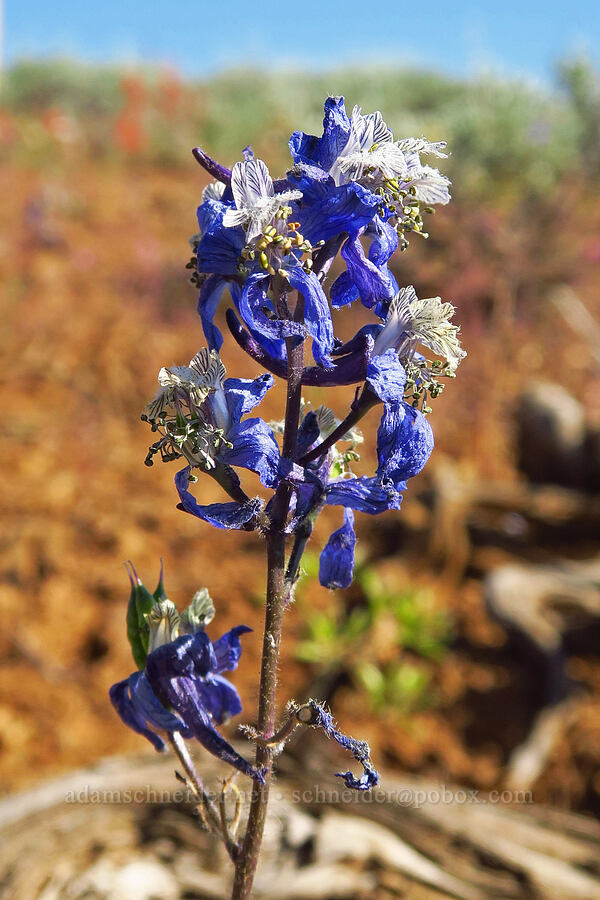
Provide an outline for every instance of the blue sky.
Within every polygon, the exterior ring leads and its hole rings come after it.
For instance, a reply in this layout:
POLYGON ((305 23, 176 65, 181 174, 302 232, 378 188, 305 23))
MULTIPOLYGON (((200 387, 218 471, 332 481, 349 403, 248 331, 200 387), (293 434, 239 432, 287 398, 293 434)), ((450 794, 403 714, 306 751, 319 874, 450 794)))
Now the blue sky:
POLYGON ((157 62, 169 64, 190 75, 207 75, 231 65, 247 63, 320 69, 339 64, 373 63, 422 65, 465 76, 489 68, 499 73, 547 80, 556 59, 582 52, 597 62, 600 45, 600 14, 597 2, 590 0, 566 3, 555 0, 498 0, 492 3, 443 3, 438 0, 403 2, 399 0, 329 0, 277 0, 267 3, 224 0, 214 3, 192 0, 151 0, 137 4, 127 0, 26 2, 22 0, 5 0, 4 61, 9 63, 22 57, 64 55, 95 61, 157 62))

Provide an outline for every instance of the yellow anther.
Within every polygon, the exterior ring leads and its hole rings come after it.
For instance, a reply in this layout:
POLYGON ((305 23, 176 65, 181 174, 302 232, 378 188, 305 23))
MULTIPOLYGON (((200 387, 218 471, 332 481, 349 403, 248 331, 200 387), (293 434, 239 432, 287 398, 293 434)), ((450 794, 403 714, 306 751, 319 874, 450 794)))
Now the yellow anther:
POLYGON ((295 242, 298 247, 299 247, 303 244, 304 240, 303 235, 298 232, 295 237, 295 242))
POLYGON ((271 265, 268 266, 268 271, 270 275, 274 276, 276 273, 275 268, 271 265))
POLYGON ((288 228, 293 231, 297 231, 300 227, 300 223, 298 222, 289 222, 288 224, 288 228))
POLYGON ((260 256, 260 263, 262 268, 266 270, 268 269, 269 265, 268 259, 266 253, 261 251, 260 256))

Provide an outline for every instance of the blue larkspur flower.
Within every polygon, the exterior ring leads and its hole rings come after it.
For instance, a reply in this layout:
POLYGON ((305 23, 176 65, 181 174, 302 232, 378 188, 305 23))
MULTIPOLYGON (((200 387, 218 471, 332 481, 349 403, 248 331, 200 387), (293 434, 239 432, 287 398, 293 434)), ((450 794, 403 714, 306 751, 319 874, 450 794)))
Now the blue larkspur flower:
MULTIPOLYGON (((419 205, 445 204, 449 202, 449 180, 436 169, 422 163, 421 154, 444 157, 444 142, 432 143, 422 139, 395 140, 379 111, 364 116, 358 106, 348 118, 343 97, 329 97, 324 104, 323 136, 318 137, 295 131, 290 140, 290 149, 298 171, 306 174, 303 178, 316 180, 315 172, 322 171, 337 189, 347 186, 360 188, 374 197, 372 214, 353 229, 347 229, 348 239, 341 250, 348 268, 331 287, 331 299, 334 307, 345 306, 360 297, 362 303, 382 316, 397 286, 386 264, 400 241, 406 246, 405 233, 415 232, 426 235, 419 205), (361 234, 369 240, 369 251, 366 257, 358 238, 361 234)), ((295 184, 305 185, 301 178, 296 177, 295 184)))
POLYGON ((264 399, 264 395, 273 385, 272 375, 264 374, 254 379, 225 378, 225 368, 216 352, 203 348, 187 365, 160 369, 159 390, 154 400, 148 405, 146 418, 162 436, 151 446, 147 462, 151 463, 153 456, 159 453, 165 461, 183 457, 190 463, 175 479, 184 509, 221 527, 242 527, 257 511, 257 501, 249 501, 241 490, 239 480, 233 467, 241 467, 257 473, 265 486, 272 487, 277 482, 279 463, 279 450, 271 428, 260 418, 242 418, 264 399), (202 507, 188 497, 187 489, 194 466, 214 476, 234 497, 234 502, 202 507))
POLYGON ((198 740, 209 752, 255 780, 264 781, 263 775, 241 756, 214 728, 241 712, 242 706, 237 690, 221 673, 236 669, 241 653, 240 636, 252 630, 244 625, 233 628, 213 643, 201 627, 194 629, 193 620, 180 618, 173 604, 166 599, 155 604, 147 617, 150 631, 150 643, 144 669, 113 685, 109 691, 111 702, 124 723, 151 742, 156 750, 165 750, 165 733, 179 732, 184 738, 198 740), (191 627, 192 633, 179 634, 180 626, 191 627))
POLYGON ((407 187, 415 186, 415 196, 427 203, 447 203, 450 198, 448 190, 450 182, 445 176, 420 161, 421 153, 445 158, 445 142, 432 143, 424 139, 408 138, 396 141, 379 111, 364 115, 359 107, 354 107, 351 117, 347 116, 343 97, 329 97, 324 105, 323 135, 318 137, 295 131, 290 140, 290 149, 296 164, 318 167, 330 175, 337 185, 356 181, 374 192, 394 180, 398 192, 407 187))
MULTIPOLYGON (((248 154, 246 158, 233 166, 229 188, 219 198, 207 195, 198 210, 199 234, 196 251, 198 273, 209 276, 202 285, 198 306, 209 347, 219 350, 223 338, 212 321, 225 288, 229 285, 234 303, 250 332, 271 355, 279 359, 285 359, 285 340, 290 338, 301 340, 307 335, 313 338, 313 354, 318 365, 331 366, 330 356, 333 345, 333 330, 328 302, 318 279, 310 269, 311 242, 300 231, 302 226, 299 202, 303 192, 290 186, 277 192, 264 162, 248 154), (283 316, 271 297, 272 280, 279 278, 279 291, 288 284, 290 290, 297 290, 304 298, 304 318, 301 324, 283 316)), ((329 217, 324 212, 321 222, 329 217)))

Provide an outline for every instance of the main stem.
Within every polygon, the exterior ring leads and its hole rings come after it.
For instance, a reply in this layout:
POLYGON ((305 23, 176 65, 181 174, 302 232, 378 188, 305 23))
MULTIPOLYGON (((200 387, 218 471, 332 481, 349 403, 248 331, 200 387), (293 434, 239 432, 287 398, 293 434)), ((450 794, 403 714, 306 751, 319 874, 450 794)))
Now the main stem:
MULTIPOLYGON (((281 481, 274 496, 272 519, 267 536, 267 576, 266 605, 258 711, 258 731, 262 737, 268 738, 275 734, 277 673, 286 596, 285 581, 285 528, 291 497, 291 485, 281 481)), ((232 900, 246 900, 250 897, 260 851, 266 817, 273 762, 273 748, 258 744, 255 765, 263 768, 266 782, 262 785, 255 781, 244 840, 236 865, 232 896, 232 900)), ((295 344, 286 340, 288 367, 287 394, 282 457, 295 460, 301 399, 301 383, 303 367, 303 343, 295 344)), ((299 295, 293 319, 303 321, 303 298, 299 295)))

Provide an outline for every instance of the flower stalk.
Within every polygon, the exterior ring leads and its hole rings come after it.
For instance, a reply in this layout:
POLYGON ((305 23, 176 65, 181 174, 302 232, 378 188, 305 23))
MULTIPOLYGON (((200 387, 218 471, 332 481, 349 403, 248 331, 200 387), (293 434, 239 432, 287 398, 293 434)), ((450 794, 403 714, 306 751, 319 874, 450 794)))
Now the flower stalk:
MULTIPOLYGON (((285 578, 286 558, 286 538, 285 529, 292 489, 287 481, 281 481, 274 496, 272 521, 266 538, 267 548, 267 579, 266 604, 257 724, 259 735, 266 741, 274 735, 276 722, 276 690, 283 620, 287 594, 285 578)), ((265 743, 257 743, 255 766, 265 772, 265 784, 254 784, 245 836, 236 864, 232 896, 232 900, 247 900, 250 896, 259 857, 267 811, 274 753, 274 748, 265 743)), ((303 342, 286 341, 288 364, 287 395, 283 437, 282 456, 291 462, 295 460, 301 402, 303 359, 303 342)), ((303 298, 298 294, 293 320, 301 322, 303 318, 303 298)))
POLYGON ((160 368, 157 392, 142 417, 154 434, 145 463, 181 461, 174 478, 180 510, 218 529, 254 532, 265 536, 267 564, 264 626, 256 728, 243 727, 257 747, 254 764, 229 743, 218 728, 243 711, 235 685, 223 675, 237 669, 248 625, 240 624, 213 640, 206 631, 216 612, 207 588, 201 587, 181 614, 166 594, 162 572, 152 594, 131 569, 126 625, 136 670, 110 688, 110 701, 125 724, 162 752, 169 743, 185 773, 176 775, 191 789, 205 827, 222 841, 235 868, 232 900, 249 900, 259 860, 274 762, 296 726, 315 728, 350 753, 363 772, 337 772, 349 789, 366 792, 379 782, 368 744, 341 731, 328 707, 321 700, 289 701, 285 721, 278 724, 277 682, 284 617, 300 574, 302 558, 318 515, 327 506, 339 507, 343 521, 321 548, 318 582, 330 591, 350 586, 355 568, 355 512, 373 515, 399 509, 408 480, 421 471, 433 450, 428 401, 437 397, 463 356, 451 305, 438 298, 419 298, 411 286, 399 289, 388 263, 395 250, 406 248, 409 234, 427 237, 421 212, 449 201, 449 179, 421 160, 421 155, 443 157, 444 143, 432 144, 423 139, 395 139, 379 113, 346 112, 343 97, 327 98, 322 137, 294 131, 289 142, 293 164, 284 178, 274 179, 248 146, 230 170, 196 147, 195 160, 216 180, 204 188, 198 212, 198 233, 192 237, 191 282, 199 289, 198 310, 206 343, 187 364, 160 368), (219 354, 225 339, 214 318, 226 294, 232 299, 225 317, 231 337, 264 371, 253 379, 229 376, 219 354), (230 768, 215 799, 202 785, 184 741, 193 739, 230 768), (383 409, 375 437, 377 464, 373 474, 355 474, 362 434, 355 427, 376 404, 383 409), (334 337, 332 311, 360 301, 373 317, 346 343, 334 337), (340 417, 324 404, 313 410, 301 390, 354 384, 354 400, 340 417), (285 421, 269 423, 253 414, 277 378, 286 380, 285 421), (242 817, 242 793, 233 780, 240 772, 253 783, 244 836, 237 837, 242 817), (209 475, 218 500, 200 503, 192 487, 201 475, 209 475), (254 473, 269 496, 252 496, 242 479, 245 471, 254 473), (345 268, 329 283, 337 259, 345 268))

